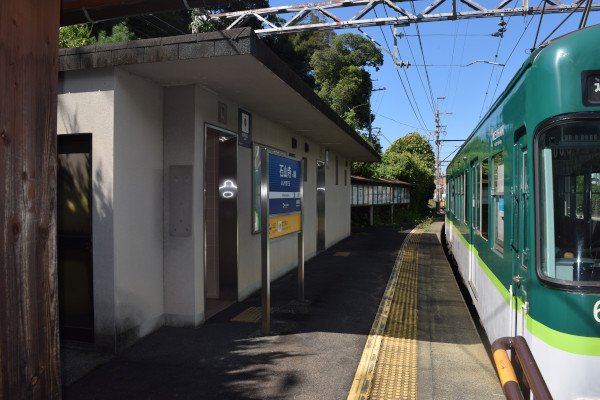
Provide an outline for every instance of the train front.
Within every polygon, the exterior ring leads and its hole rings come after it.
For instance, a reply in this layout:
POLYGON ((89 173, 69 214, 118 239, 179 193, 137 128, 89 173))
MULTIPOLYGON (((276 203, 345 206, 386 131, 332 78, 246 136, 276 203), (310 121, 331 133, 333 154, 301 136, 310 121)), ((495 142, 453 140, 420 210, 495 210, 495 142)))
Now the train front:
POLYGON ((533 136, 533 168, 535 192, 535 221, 532 233, 535 237, 535 283, 530 288, 531 310, 532 320, 528 321, 528 329, 532 334, 534 352, 548 385, 556 398, 588 398, 600 399, 600 384, 597 379, 600 368, 600 53, 597 48, 600 41, 600 27, 596 26, 559 39, 540 52, 533 64, 531 89, 538 97, 539 111, 540 121, 533 136))

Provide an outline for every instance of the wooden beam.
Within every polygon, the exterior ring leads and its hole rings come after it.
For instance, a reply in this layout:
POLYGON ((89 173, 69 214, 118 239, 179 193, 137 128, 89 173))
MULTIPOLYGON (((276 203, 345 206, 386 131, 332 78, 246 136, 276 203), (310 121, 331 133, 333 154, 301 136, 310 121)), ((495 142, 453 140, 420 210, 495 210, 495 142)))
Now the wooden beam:
POLYGON ((130 16, 178 10, 185 10, 188 6, 191 8, 199 8, 223 6, 233 1, 231 0, 62 0, 61 21, 61 26, 85 23, 125 17, 130 16))
POLYGON ((0 284, 0 399, 60 399, 59 343, 58 334, 56 261, 56 124, 58 57, 58 34, 60 14, 60 0, 0 0, 0 284))

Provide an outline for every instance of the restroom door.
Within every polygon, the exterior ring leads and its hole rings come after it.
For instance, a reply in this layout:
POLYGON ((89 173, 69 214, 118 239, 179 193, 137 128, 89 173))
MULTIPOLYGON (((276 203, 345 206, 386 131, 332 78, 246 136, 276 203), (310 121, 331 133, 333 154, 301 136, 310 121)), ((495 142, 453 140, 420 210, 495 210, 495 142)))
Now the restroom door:
MULTIPOLYGON (((237 301, 238 228, 237 215, 237 137, 231 133, 207 126, 206 131, 205 188, 205 219, 206 223, 205 252, 206 299, 237 301)), ((207 308, 207 318, 211 312, 207 308)))
POLYGON ((58 150, 57 187, 57 254, 60 333, 62 339, 93 341, 94 322, 93 307, 92 224, 91 215, 91 135, 59 135, 57 140, 58 150))
POLYGON ((317 253, 325 250, 325 198, 326 192, 325 187, 325 163, 322 161, 317 161, 317 253))

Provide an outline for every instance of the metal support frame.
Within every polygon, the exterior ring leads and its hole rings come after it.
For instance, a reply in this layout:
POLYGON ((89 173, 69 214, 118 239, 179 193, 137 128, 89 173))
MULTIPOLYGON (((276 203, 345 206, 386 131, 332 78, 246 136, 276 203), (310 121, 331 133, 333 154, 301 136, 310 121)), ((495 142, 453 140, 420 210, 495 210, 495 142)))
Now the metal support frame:
POLYGON ((297 270, 298 278, 298 301, 303 303, 305 299, 304 270, 304 203, 303 199, 304 179, 304 166, 305 160, 301 160, 300 177, 300 193, 301 215, 301 220, 300 224, 301 228, 298 234, 298 272, 297 270))
POLYGON ((266 148, 261 148, 260 152, 261 166, 260 202, 261 214, 261 272, 262 282, 261 291, 262 309, 261 334, 266 336, 270 334, 270 266, 269 229, 269 210, 268 187, 268 152, 266 148))
MULTIPOLYGON (((262 147, 260 150, 261 169, 260 174, 261 179, 260 184, 261 233, 261 293, 262 311, 261 334, 265 336, 270 335, 271 319, 270 259, 269 211, 269 169, 268 150, 262 147)), ((300 230, 297 235, 298 243, 298 264, 297 268, 298 280, 298 302, 305 302, 304 255, 304 207, 303 196, 304 186, 303 182, 304 166, 304 160, 300 161, 300 195, 301 215, 300 230)))
POLYGON ((367 27, 384 25, 405 26, 418 23, 451 20, 497 17, 496 18, 518 15, 552 14, 578 11, 586 13, 600 10, 600 3, 592 3, 592 0, 575 0, 570 3, 564 3, 559 0, 545 0, 542 6, 534 7, 529 7, 529 0, 521 0, 520 7, 507 8, 511 0, 501 0, 499 4, 494 3, 490 8, 481 5, 473 0, 435 0, 420 12, 415 14, 408 11, 396 4, 411 1, 407 0, 396 1, 388 0, 331 0, 311 3, 214 14, 208 16, 210 20, 227 21, 232 21, 226 29, 238 28, 249 19, 254 18, 259 20, 265 25, 265 29, 260 29, 255 31, 258 36, 264 36, 287 33, 294 33, 308 31, 367 27), (332 9, 349 7, 362 7, 350 19, 343 19, 333 14, 332 9), (378 6, 384 6, 398 15, 382 18, 364 18, 378 6), (317 14, 325 19, 324 23, 308 24, 302 23, 310 13, 317 14), (275 15, 282 18, 290 17, 282 26, 278 26, 267 20, 267 17, 275 15), (457 11, 457 1, 461 2, 468 7, 468 11, 457 11), (434 12, 444 6, 446 10, 439 12, 434 12))

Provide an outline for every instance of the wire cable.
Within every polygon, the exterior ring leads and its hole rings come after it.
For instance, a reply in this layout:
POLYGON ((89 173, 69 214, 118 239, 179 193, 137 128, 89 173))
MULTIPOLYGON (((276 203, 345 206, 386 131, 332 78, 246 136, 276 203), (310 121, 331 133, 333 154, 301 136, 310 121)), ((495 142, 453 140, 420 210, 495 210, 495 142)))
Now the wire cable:
MULTIPOLYGON (((427 67, 424 67, 425 73, 427 80, 430 95, 431 107, 432 113, 435 113, 434 102, 435 97, 433 91, 430 80, 427 67)), ((417 32, 419 44, 423 61, 423 64, 427 64, 425 58, 422 42, 420 34, 419 23, 415 27, 417 32)), ((413 14, 416 14, 415 6, 414 4, 414 0, 410 1, 413 14)))
POLYGON ((531 17, 525 28, 521 34, 521 35, 515 44, 515 45, 508 56, 504 64, 505 65, 501 70, 496 87, 494 91, 493 97, 495 97, 501 79, 504 71, 505 71, 505 67, 508 63, 513 54, 521 40, 522 40, 530 25, 533 20, 533 17, 531 17))

